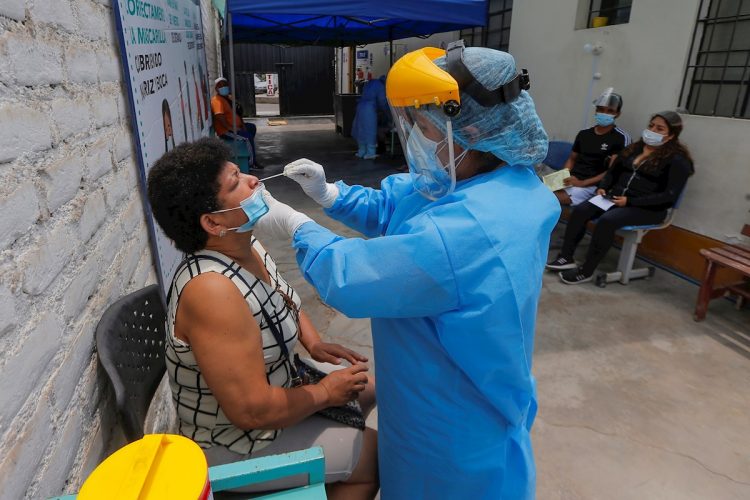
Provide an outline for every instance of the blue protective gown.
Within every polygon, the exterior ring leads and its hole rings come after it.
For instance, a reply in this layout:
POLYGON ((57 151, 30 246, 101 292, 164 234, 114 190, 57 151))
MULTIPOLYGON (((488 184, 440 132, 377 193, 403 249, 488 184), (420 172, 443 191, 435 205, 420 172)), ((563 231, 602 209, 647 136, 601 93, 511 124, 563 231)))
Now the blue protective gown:
POLYGON ((377 79, 368 81, 364 86, 362 94, 357 103, 355 117, 352 124, 351 135, 361 145, 377 145, 378 111, 384 112, 388 112, 388 107, 385 90, 384 79, 383 77, 377 79))
POLYGON ((535 469, 529 433, 536 411, 535 389, 531 369, 535 321, 550 233, 560 214, 559 202, 528 168, 507 166, 458 183, 454 193, 432 202, 415 192, 408 174, 391 175, 382 181, 380 190, 338 183, 341 195, 326 213, 372 239, 343 238, 313 222, 304 224, 292 239, 300 269, 325 302, 350 317, 371 317, 377 382, 380 479, 382 499, 529 499, 535 496, 535 469))

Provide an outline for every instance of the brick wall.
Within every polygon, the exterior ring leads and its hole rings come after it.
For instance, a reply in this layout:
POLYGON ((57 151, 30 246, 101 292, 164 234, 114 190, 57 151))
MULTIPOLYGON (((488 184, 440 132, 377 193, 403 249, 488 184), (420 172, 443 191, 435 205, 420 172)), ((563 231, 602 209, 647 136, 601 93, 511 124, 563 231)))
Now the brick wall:
MULTIPOLYGON (((114 416, 111 390, 103 378, 94 350, 93 331, 104 309, 118 297, 156 281, 138 182, 138 173, 110 0, 1 0, 0 5, 0 450, 0 499, 43 498, 78 489, 90 470, 124 441, 114 416)), ((168 430, 174 417, 166 386, 162 386, 147 425, 150 431, 168 430)), ((215 15, 208 0, 202 0, 211 79, 217 74, 215 15)))

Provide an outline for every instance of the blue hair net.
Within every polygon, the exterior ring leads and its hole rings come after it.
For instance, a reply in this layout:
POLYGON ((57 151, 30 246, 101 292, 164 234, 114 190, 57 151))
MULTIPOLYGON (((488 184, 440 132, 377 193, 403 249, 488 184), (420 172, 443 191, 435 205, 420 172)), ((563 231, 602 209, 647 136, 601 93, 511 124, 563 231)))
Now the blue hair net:
MULTIPOLYGON (((461 110, 458 116, 452 118, 454 142, 466 149, 489 152, 511 165, 535 165, 545 158, 548 146, 548 137, 538 116, 531 96, 524 90, 520 95, 510 103, 500 104, 487 108, 483 107, 465 92, 460 92, 461 102, 461 110)), ((477 47, 469 47, 463 51, 463 62, 477 80, 488 89, 493 90, 513 79, 517 73, 514 59, 510 54, 492 49, 477 47)), ((437 106, 425 106, 430 121, 446 133, 446 116, 437 106)), ((446 70, 446 61, 444 56, 433 61, 441 69, 446 70)))

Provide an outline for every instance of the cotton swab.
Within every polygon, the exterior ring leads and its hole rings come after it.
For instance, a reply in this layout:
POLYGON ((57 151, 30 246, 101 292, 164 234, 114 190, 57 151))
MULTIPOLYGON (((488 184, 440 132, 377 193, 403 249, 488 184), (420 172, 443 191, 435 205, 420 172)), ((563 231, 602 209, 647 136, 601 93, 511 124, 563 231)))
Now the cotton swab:
POLYGON ((261 182, 278 177, 284 175, 283 171, 282 173, 277 174, 258 180, 261 182))

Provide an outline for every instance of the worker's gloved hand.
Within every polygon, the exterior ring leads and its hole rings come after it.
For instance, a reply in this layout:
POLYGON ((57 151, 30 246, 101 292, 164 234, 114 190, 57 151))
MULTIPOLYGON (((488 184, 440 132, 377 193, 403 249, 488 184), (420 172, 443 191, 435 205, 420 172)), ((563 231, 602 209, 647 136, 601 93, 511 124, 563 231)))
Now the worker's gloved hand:
POLYGON ((284 175, 296 181, 302 188, 306 194, 324 208, 331 208, 339 194, 339 190, 334 184, 326 182, 325 173, 322 166, 308 159, 303 158, 294 161, 286 165, 284 169, 284 175))
POLYGON ((298 228, 305 223, 313 221, 308 216, 295 210, 291 207, 274 199, 268 191, 264 189, 262 194, 266 203, 270 210, 256 222, 254 229, 262 235, 266 237, 283 239, 292 237, 298 228))

